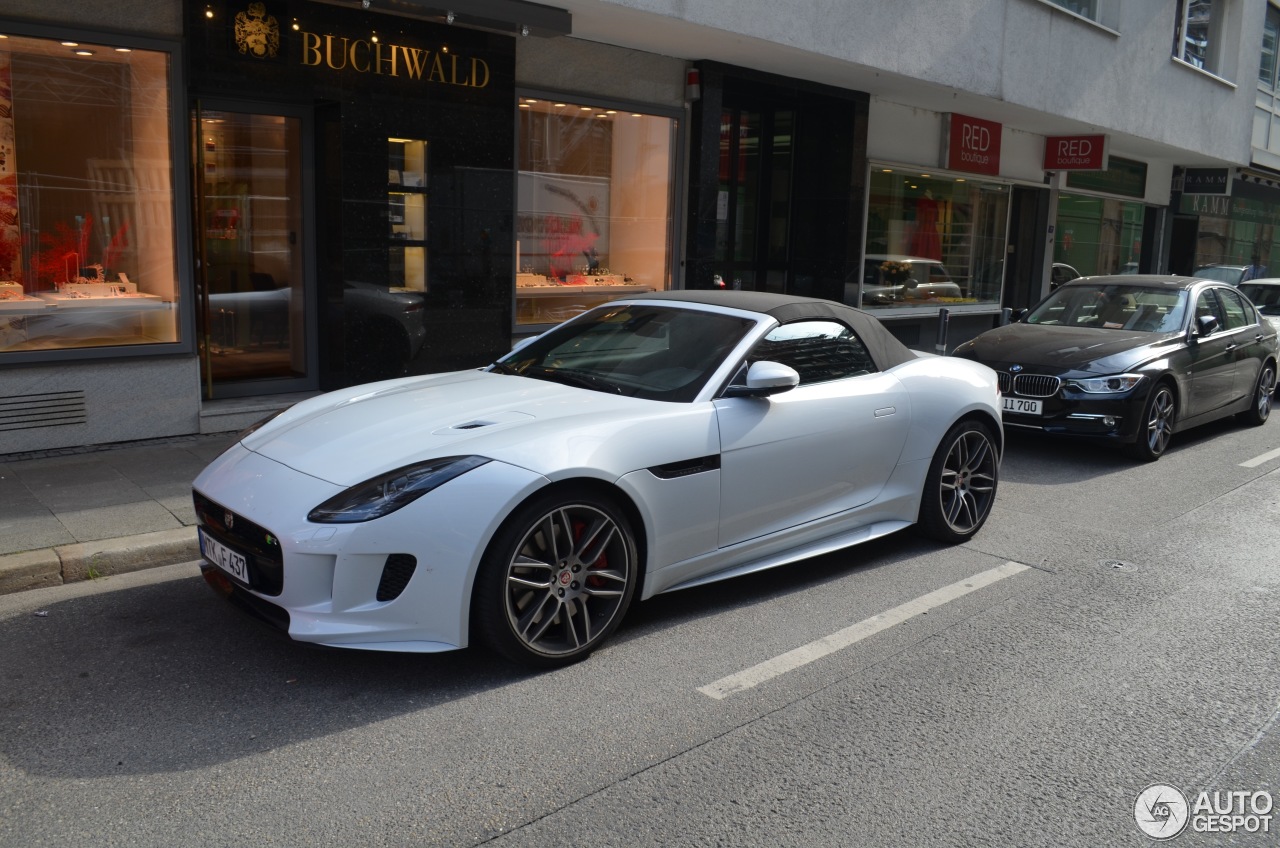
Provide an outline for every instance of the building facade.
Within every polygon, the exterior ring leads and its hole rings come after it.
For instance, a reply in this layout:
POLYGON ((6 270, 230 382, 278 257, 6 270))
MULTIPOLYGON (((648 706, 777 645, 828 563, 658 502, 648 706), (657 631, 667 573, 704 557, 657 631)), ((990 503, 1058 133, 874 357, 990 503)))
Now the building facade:
POLYGON ((526 336, 602 302, 639 291, 721 287, 786 292, 840 300, 873 311, 906 343, 925 350, 956 344, 1039 299, 1056 275, 1161 271, 1235 264, 1280 267, 1272 219, 1280 205, 1280 139, 1275 60, 1278 7, 1267 0, 1011 0, 823 6, 665 0, 475 0, 452 7, 420 0, 235 0, 102 4, 12 0, 0 23, 0 454, 234 429, 302 395, 385 378, 483 365, 526 336))

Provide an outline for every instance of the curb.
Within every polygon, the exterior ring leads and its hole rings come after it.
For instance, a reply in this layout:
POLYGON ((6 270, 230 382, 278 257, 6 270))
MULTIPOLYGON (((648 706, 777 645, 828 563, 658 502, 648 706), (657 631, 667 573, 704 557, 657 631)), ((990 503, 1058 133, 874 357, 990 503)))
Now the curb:
POLYGON ((200 555, 195 526, 125 537, 73 544, 0 556, 0 595, 75 582, 199 559, 200 555))

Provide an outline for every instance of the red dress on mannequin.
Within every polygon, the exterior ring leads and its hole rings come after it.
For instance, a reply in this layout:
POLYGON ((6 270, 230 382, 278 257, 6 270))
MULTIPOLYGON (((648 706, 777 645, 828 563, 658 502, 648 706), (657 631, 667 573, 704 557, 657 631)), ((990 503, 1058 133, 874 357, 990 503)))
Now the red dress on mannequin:
POLYGON ((938 211, 938 203, 931 197, 925 196, 916 201, 916 227, 910 248, 911 254, 920 257, 938 260, 942 259, 940 237, 937 229, 938 211))

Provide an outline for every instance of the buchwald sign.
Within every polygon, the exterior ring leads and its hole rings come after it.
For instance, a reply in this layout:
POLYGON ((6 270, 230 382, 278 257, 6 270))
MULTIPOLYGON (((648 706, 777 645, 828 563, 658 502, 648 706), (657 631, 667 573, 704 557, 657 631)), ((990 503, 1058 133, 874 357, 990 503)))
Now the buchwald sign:
POLYGON ((1000 123, 992 122, 951 112, 947 117, 944 133, 944 168, 994 176, 999 174, 1002 127, 1000 123))
POLYGON ((1046 137, 1043 168, 1048 171, 1079 170, 1107 170, 1107 135, 1083 135, 1076 136, 1046 137))

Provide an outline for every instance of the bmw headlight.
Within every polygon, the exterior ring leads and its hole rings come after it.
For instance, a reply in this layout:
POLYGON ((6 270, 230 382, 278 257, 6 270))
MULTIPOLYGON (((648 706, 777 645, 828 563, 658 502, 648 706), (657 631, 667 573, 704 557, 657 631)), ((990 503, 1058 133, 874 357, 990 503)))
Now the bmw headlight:
POLYGON ((1113 394, 1126 392, 1134 388, 1144 379, 1142 374, 1122 374, 1111 376, 1092 378, 1082 378, 1072 379, 1068 382, 1071 386, 1087 393, 1098 394, 1113 394))
POLYGON ((313 509, 308 516, 309 521, 320 523, 356 523, 372 520, 394 512, 443 484, 492 460, 481 456, 455 456, 430 460, 403 467, 371 479, 347 489, 313 509))

